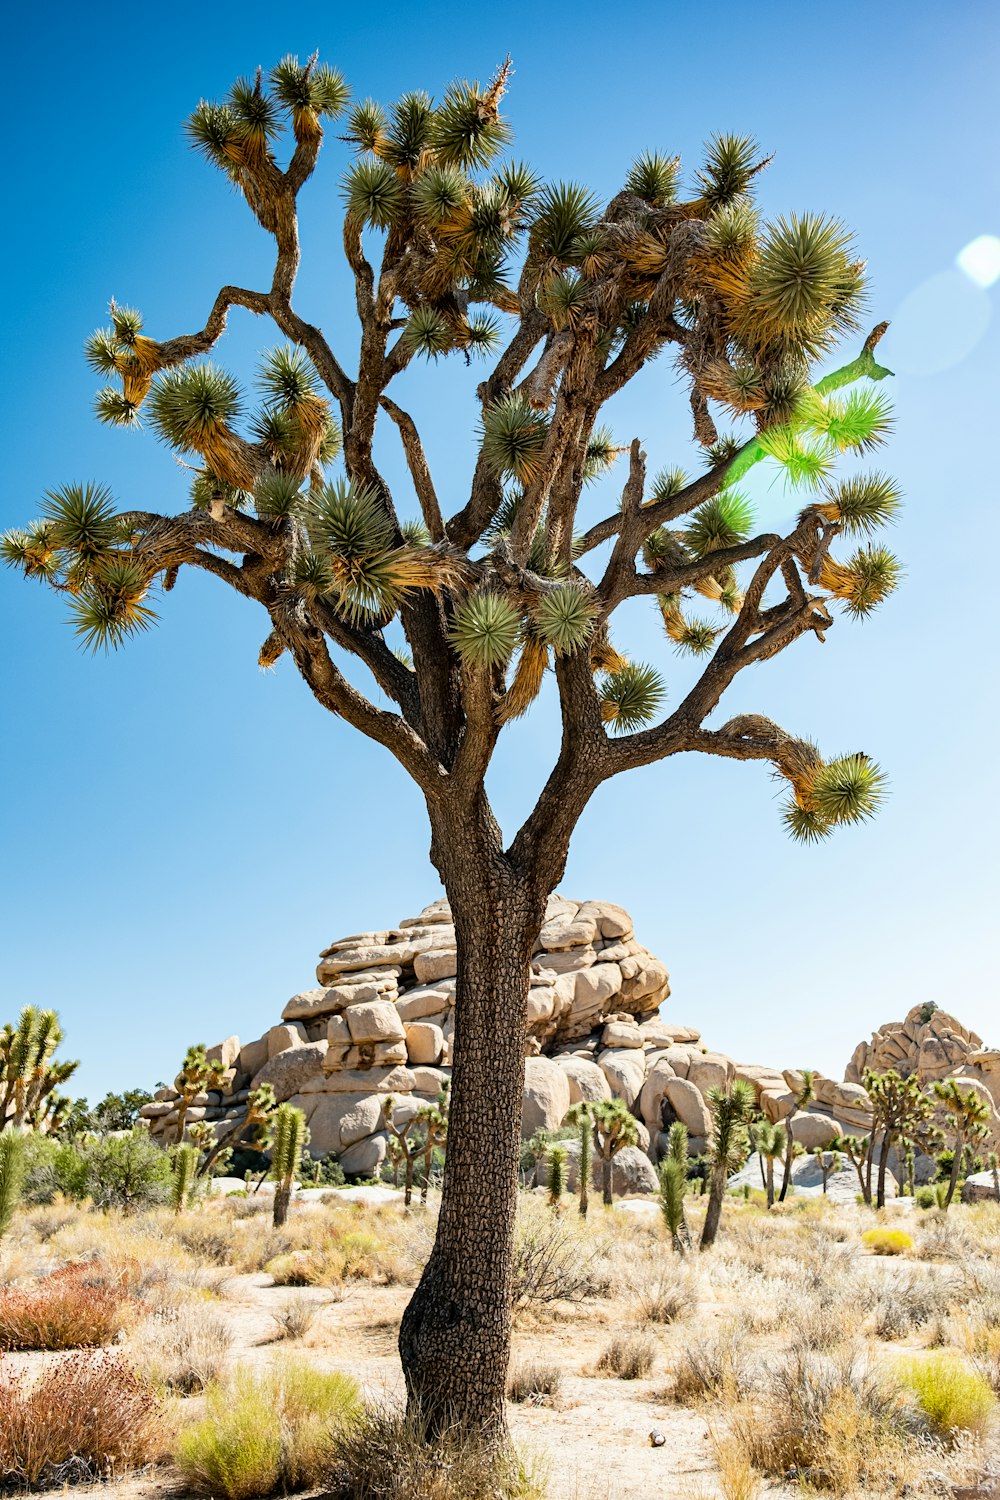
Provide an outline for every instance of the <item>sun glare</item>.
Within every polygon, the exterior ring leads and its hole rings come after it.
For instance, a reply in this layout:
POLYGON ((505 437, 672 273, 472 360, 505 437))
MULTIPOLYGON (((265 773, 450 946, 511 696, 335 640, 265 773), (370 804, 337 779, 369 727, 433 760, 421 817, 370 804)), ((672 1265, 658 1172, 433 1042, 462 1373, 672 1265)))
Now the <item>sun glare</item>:
POLYGON ((988 288, 1000 280, 1000 238, 994 235, 983 234, 970 241, 959 253, 956 258, 956 263, 961 271, 979 287, 988 288))

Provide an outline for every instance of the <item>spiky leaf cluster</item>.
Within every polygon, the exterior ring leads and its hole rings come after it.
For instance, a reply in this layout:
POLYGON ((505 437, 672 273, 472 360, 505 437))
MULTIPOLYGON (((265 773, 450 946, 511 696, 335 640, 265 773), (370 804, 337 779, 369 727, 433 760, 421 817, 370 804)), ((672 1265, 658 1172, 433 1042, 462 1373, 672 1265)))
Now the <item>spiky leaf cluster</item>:
POLYGON ((496 668, 505 666, 513 652, 521 632, 521 615, 502 594, 489 591, 480 591, 473 594, 456 609, 451 632, 452 643, 464 661, 473 668, 496 668))
POLYGON ((666 687, 660 674, 650 665, 628 663, 618 670, 607 675, 600 685, 602 719, 618 733, 630 733, 650 723, 655 717, 666 695, 666 687))

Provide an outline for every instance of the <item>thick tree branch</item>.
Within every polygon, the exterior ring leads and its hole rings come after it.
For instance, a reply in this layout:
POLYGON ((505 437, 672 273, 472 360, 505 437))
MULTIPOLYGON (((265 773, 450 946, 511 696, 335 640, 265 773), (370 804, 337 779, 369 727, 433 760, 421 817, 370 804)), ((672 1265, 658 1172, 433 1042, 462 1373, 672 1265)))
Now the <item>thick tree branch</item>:
POLYGON ((389 398, 383 394, 379 403, 394 422, 399 430, 409 470, 425 522, 432 541, 436 543, 445 539, 445 527, 435 489, 418 431, 411 417, 389 398))

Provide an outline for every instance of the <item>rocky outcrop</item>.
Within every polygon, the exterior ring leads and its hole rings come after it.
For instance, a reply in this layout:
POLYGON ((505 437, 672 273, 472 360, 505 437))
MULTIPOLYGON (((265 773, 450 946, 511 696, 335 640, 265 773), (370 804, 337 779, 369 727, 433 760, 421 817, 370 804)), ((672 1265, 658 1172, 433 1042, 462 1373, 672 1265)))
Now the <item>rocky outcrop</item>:
MULTIPOLYGON (((872 1110, 861 1080, 866 1067, 915 1072, 928 1089, 937 1078, 955 1076, 991 1101, 994 1149, 1000 1141, 1000 1052, 990 1051, 953 1017, 930 1006, 915 1007, 903 1022, 884 1025, 856 1049, 843 1083, 816 1073, 812 1100, 797 1111, 802 1074, 754 1063, 738 1063, 702 1044, 698 1030, 659 1014, 670 989, 666 967, 637 941, 629 913, 614 903, 551 897, 531 963, 522 1134, 557 1128, 578 1100, 623 1099, 638 1121, 641 1148, 629 1148, 651 1167, 647 1174, 625 1155, 616 1169, 616 1191, 644 1191, 656 1185, 651 1166, 666 1150, 667 1130, 676 1119, 685 1123, 694 1155, 705 1149, 710 1131, 709 1091, 740 1078, 752 1084, 761 1113, 772 1122, 792 1118, 795 1137, 807 1151, 822 1148, 840 1134, 868 1134, 872 1110)), ((447 903, 441 899, 392 929, 355 933, 330 944, 320 955, 316 987, 302 990, 285 1003, 280 1020, 252 1043, 232 1036, 208 1052, 227 1068, 224 1088, 197 1096, 187 1114, 188 1124, 204 1119, 221 1135, 244 1117, 249 1091, 265 1082, 306 1112, 313 1156, 336 1155, 351 1176, 376 1175, 387 1153, 384 1102, 392 1094, 396 1122, 438 1093, 451 1071, 457 964, 455 933, 447 903)), ((177 1138, 177 1089, 165 1088, 142 1111, 153 1137, 165 1144, 177 1138)))

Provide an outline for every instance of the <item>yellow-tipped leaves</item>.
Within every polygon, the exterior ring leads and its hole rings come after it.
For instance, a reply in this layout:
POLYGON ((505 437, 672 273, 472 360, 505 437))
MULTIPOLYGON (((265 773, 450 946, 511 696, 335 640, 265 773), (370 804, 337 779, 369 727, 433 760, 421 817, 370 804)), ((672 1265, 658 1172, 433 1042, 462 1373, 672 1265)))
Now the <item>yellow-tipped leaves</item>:
POLYGON ((618 732, 625 733, 641 728, 655 717, 666 694, 666 687, 660 675, 649 665, 628 663, 606 677, 600 687, 602 720, 618 732))
POLYGON ((856 618, 866 617, 896 589, 902 575, 902 567, 897 557, 887 548, 880 546, 869 546, 858 551, 843 565, 828 556, 824 559, 819 581, 837 597, 842 599, 848 612, 856 618))
POLYGON ((862 821, 872 818, 884 799, 887 787, 887 779, 876 763, 860 752, 829 761, 817 771, 811 790, 811 800, 814 811, 829 824, 836 824, 862 821))
POLYGON ((767 228, 751 273, 750 313, 754 329, 765 337, 788 338, 805 348, 821 349, 833 334, 855 326, 863 287, 862 269, 854 258, 850 235, 839 222, 821 215, 809 214, 781 218, 767 228))
POLYGON ((451 630, 451 640, 465 663, 473 667, 492 668, 506 666, 521 634, 521 615, 503 595, 482 589, 465 600, 456 611, 451 630))
POLYGON ((120 538, 120 529, 110 490, 106 486, 89 483, 63 486, 47 493, 40 517, 48 527, 48 538, 52 549, 64 549, 84 561, 90 561, 103 556, 120 538))
POLYGON ((749 501, 740 491, 724 490, 693 513, 683 534, 686 544, 696 556, 703 556, 711 552, 736 545, 748 536, 753 526, 753 510, 749 501))
POLYGON ((157 618, 155 612, 143 603, 150 584, 149 574, 137 563, 124 555, 103 563, 88 580, 86 586, 70 603, 71 614, 75 622, 75 630, 84 645, 92 650, 116 648, 131 636, 149 627, 157 618))
POLYGON ((827 489, 828 503, 821 508, 829 518, 839 520, 844 535, 870 535, 883 526, 894 522, 901 506, 902 492, 892 479, 880 473, 853 477, 827 489))

